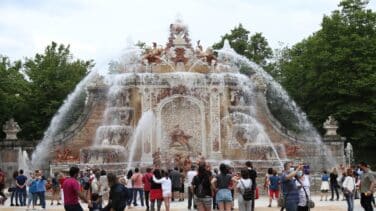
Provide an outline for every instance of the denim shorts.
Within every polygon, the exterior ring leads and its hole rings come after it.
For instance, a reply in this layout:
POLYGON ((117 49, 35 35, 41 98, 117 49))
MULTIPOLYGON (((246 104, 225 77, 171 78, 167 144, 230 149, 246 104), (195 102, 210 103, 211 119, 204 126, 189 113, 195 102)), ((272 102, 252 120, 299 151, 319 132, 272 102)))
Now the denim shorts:
POLYGON ((232 195, 230 190, 228 189, 220 189, 216 194, 216 201, 217 203, 226 202, 232 202, 232 195))

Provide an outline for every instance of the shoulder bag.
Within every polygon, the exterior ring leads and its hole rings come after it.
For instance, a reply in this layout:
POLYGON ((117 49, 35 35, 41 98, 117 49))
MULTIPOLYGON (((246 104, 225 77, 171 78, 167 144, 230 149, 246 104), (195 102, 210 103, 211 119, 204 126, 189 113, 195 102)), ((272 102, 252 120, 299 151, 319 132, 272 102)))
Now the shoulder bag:
POLYGON ((315 207, 315 203, 310 199, 307 193, 305 188, 304 187, 304 186, 300 180, 298 178, 297 180, 301 185, 305 193, 305 194, 307 201, 307 206, 310 210, 311 209, 315 207))

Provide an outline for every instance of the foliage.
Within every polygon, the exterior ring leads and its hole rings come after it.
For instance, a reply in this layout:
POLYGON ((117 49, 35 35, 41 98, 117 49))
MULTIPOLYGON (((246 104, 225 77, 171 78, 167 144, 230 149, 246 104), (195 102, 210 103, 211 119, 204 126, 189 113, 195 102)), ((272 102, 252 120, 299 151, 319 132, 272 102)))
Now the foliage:
POLYGON ((146 44, 145 42, 139 41, 134 45, 136 46, 143 50, 144 51, 145 51, 149 48, 146 44))
MULTIPOLYGON (((61 105, 69 93, 72 92, 76 85, 88 72, 93 65, 93 61, 74 60, 70 52, 69 46, 59 45, 52 41, 51 45, 47 46, 43 54, 36 54, 35 57, 27 59, 23 62, 19 61, 12 63, 5 57, 0 57, 1 61, 0 66, 0 121, 2 124, 12 116, 19 124, 22 129, 18 136, 29 140, 33 140, 42 138, 44 132, 48 126, 53 116, 61 105)), ((77 112, 73 112, 69 119, 77 118, 77 112)), ((81 99, 75 108, 79 109, 83 102, 81 99)), ((84 99, 85 95, 80 97, 84 99)))
MULTIPOLYGON (((20 61, 10 62, 9 58, 4 56, 0 56, 0 117, 0 122, 4 124, 8 120, 13 117, 17 120, 23 120, 25 119, 23 111, 27 110, 26 93, 28 93, 28 83, 25 78, 23 74, 21 73, 22 69, 22 62, 20 61)), ((4 137, 5 134, 1 134, 0 137, 4 137)))
MULTIPOLYGON (((282 77, 280 69, 280 63, 284 62, 288 51, 288 47, 283 47, 282 49, 278 49, 273 52, 269 46, 267 40, 263 37, 261 33, 256 33, 250 36, 250 32, 243 27, 241 23, 239 25, 223 36, 222 35, 221 41, 213 45, 213 49, 218 49, 223 48, 224 40, 228 40, 231 46, 237 53, 246 57, 262 67, 268 72, 278 81, 280 81, 282 77)), ((297 117, 289 108, 285 99, 281 96, 278 93, 269 83, 266 95, 268 106, 271 112, 278 121, 288 129, 298 133, 301 132, 298 125, 296 125, 297 117)), ((246 65, 240 64, 240 72, 247 75, 251 75, 253 72, 252 68, 246 65)))
POLYGON ((36 54, 34 58, 27 59, 25 63, 25 72, 30 79, 30 95, 28 96, 28 100, 31 111, 30 118, 24 135, 30 139, 38 139, 42 137, 43 132, 47 127, 51 119, 57 110, 62 104, 64 100, 70 92, 72 92, 77 83, 84 77, 92 66, 92 61, 74 60, 70 52, 70 46, 58 45, 53 41, 45 50, 44 54, 36 54))
POLYGON ((288 50, 280 64, 281 78, 282 83, 289 93, 308 115, 309 119, 313 121, 316 127, 320 128, 327 117, 332 114, 340 123, 340 134, 346 137, 356 145, 375 146, 376 132, 376 28, 376 13, 366 8, 368 1, 360 0, 344 0, 339 5, 340 9, 333 11, 330 16, 324 16, 321 25, 321 29, 306 39, 298 43, 288 50))
MULTIPOLYGON (((243 55, 252 61, 256 63, 265 68, 269 65, 268 60, 272 57, 273 53, 265 37, 263 37, 262 33, 256 33, 250 36, 250 32, 243 27, 241 23, 233 29, 232 29, 230 33, 226 33, 221 39, 221 41, 213 45, 213 49, 218 49, 222 48, 224 44, 224 40, 228 40, 231 46, 238 54, 243 55)), ((243 69, 242 73, 248 74, 247 70, 243 69)))

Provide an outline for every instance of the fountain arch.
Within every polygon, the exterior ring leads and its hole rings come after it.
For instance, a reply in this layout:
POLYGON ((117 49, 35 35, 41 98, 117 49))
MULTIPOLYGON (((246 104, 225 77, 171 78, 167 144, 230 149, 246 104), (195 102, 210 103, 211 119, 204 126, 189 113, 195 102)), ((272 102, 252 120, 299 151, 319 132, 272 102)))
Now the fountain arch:
MULTIPOLYGON (((180 132, 187 133, 183 130, 189 130, 188 134, 189 133, 197 133, 192 135, 193 140, 194 145, 200 145, 198 146, 188 147, 195 156, 199 151, 205 156, 207 156, 206 127, 205 107, 204 103, 200 100, 196 98, 191 96, 177 95, 172 96, 164 99, 160 102, 156 108, 157 124, 157 137, 154 149, 161 148, 164 144, 170 144, 165 141, 172 141, 170 136, 170 139, 167 138, 174 132, 180 132), (184 116, 192 121, 186 121, 183 126, 179 121, 174 121, 174 119, 179 119, 184 116), (170 109, 174 109, 174 106, 179 108, 178 113, 169 112, 170 109), (191 128, 187 128, 190 126, 187 124, 191 124, 191 128), (167 121, 170 119, 171 121, 167 121), (198 121, 198 125, 196 124, 198 121)), ((192 136, 187 134, 187 136, 192 136)), ((163 151, 167 149, 163 149, 163 151)))

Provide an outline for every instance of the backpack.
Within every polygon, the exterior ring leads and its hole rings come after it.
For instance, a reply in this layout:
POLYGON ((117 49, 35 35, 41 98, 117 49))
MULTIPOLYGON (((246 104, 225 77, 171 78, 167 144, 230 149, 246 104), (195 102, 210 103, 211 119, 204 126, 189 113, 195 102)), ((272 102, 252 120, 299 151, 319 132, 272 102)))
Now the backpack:
POLYGON ((117 199, 119 199, 121 200, 116 203, 117 204, 109 203, 102 209, 103 211, 118 210, 124 210, 126 207, 128 199, 132 198, 131 197, 127 188, 123 185, 119 183, 118 183, 111 187, 110 194, 110 198, 112 193, 117 199))
POLYGON ((57 179, 55 178, 53 178, 52 181, 52 188, 56 188, 60 187, 60 186, 57 179))
MULTIPOLYGON (((196 189, 196 193, 195 195, 199 198, 205 198, 206 194, 206 193, 203 186, 204 177, 199 184, 196 189)), ((197 178, 198 180, 198 177, 197 178)))
POLYGON ((82 177, 80 181, 82 186, 84 190, 89 190, 91 185, 90 183, 90 179, 86 176, 82 177))
POLYGON ((245 187, 244 183, 240 180, 241 185, 243 186, 244 190, 241 194, 242 194, 243 198, 245 201, 249 201, 253 199, 253 195, 252 186, 251 186, 247 188, 245 187))

